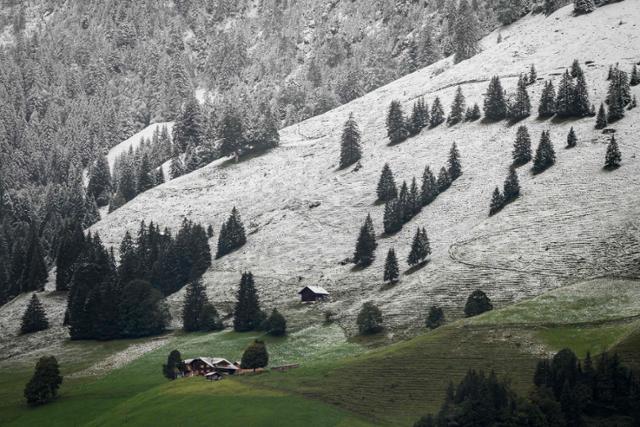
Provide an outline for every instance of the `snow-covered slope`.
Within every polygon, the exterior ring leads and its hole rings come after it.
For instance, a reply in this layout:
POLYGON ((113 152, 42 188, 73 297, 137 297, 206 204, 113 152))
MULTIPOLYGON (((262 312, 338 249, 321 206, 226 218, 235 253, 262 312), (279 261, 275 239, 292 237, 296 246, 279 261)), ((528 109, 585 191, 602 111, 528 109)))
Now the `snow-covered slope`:
POLYGON ((156 123, 148 126, 139 132, 115 146, 108 151, 107 157, 110 168, 113 169, 116 159, 122 154, 127 152, 131 149, 136 150, 143 139, 150 140, 156 130, 161 131, 165 125, 170 135, 173 127, 173 122, 165 122, 163 123, 156 123))
MULTIPOLYGON (((379 302, 389 323, 404 325, 416 324, 431 303, 460 307, 471 290, 482 288, 497 302, 517 300, 583 277, 603 275, 628 275, 638 256, 638 231, 633 225, 640 210, 640 187, 637 133, 640 109, 633 110, 615 126, 623 155, 623 166, 615 172, 602 171, 606 139, 594 129, 594 118, 561 122, 525 119, 536 145, 542 130, 549 129, 558 154, 555 167, 534 178, 526 167, 519 169, 523 197, 493 218, 486 217, 492 189, 504 182, 516 129, 505 122, 489 125, 478 122, 428 130, 398 146, 389 147, 385 132, 385 112, 391 100, 399 99, 408 113, 415 98, 424 95, 430 105, 437 94, 448 109, 457 84, 461 84, 468 103, 481 102, 489 77, 499 75, 506 90, 514 91, 518 75, 534 63, 541 78, 553 78, 555 82, 576 57, 584 66, 592 102, 597 105, 605 98, 608 65, 618 63, 627 70, 640 59, 640 9, 637 1, 626 1, 598 9, 590 15, 573 17, 569 6, 548 17, 535 15, 501 30, 504 42, 496 44, 497 32, 484 39, 482 54, 454 66, 447 59, 399 80, 335 110, 281 131, 282 146, 269 154, 235 163, 222 160, 143 194, 93 227, 107 243, 117 246, 126 229, 135 229, 141 219, 175 227, 186 217, 218 228, 234 205, 239 208, 249 232, 248 244, 237 252, 216 261, 204 278, 213 299, 218 302, 232 302, 241 270, 251 270, 256 276, 261 295, 268 307, 293 303, 298 289, 305 284, 320 284, 331 292, 334 310, 352 317, 364 299, 379 302), (376 263, 361 272, 339 263, 352 254, 357 233, 367 213, 371 213, 378 233, 382 232, 383 206, 375 206, 375 187, 384 162, 389 162, 398 182, 420 176, 426 164, 436 172, 445 164, 450 146, 455 141, 459 146, 465 175, 395 236, 379 239, 376 263), (427 228, 433 251, 432 261, 423 269, 403 276, 399 285, 387 290, 381 286, 382 267, 387 250, 394 246, 404 264, 416 226, 427 228), (350 112, 354 113, 363 134, 364 155, 360 171, 337 171, 341 127, 350 112), (576 150, 563 149, 570 126, 575 127, 580 142, 576 150)), ((536 110, 543 80, 528 89, 536 110)))

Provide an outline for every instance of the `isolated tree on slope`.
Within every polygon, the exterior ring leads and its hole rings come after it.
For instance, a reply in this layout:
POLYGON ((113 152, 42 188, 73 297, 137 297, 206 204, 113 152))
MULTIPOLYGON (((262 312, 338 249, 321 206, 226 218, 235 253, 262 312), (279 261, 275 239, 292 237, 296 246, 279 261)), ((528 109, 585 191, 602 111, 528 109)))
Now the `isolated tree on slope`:
POLYGON ((268 365, 269 357, 268 352, 266 346, 264 342, 260 340, 256 340, 251 344, 249 345, 242 355, 241 364, 242 369, 253 369, 254 371, 259 368, 263 368, 268 365))
POLYGON ((243 246, 246 242, 246 236, 244 226, 241 220, 240 215, 236 207, 234 206, 230 215, 226 222, 221 226, 221 230, 219 234, 216 257, 217 259, 243 246))
POLYGON ((537 174, 542 172, 551 166, 555 163, 555 153, 550 137, 549 131, 543 131, 541 137, 540 142, 536 151, 533 167, 533 172, 537 174))
POLYGON ((469 4, 467 0, 461 0, 458 6, 458 10, 455 19, 453 41, 455 52, 454 62, 458 63, 471 57, 477 54, 480 50, 478 42, 480 38, 480 26, 475 13, 469 4))
POLYGON ((489 216, 492 216, 499 212, 504 206, 504 198, 500 192, 499 188, 497 187, 496 187, 493 193, 491 202, 490 203, 489 216))
POLYGON ((527 127, 523 125, 518 128, 513 150, 512 154, 513 156, 513 165, 517 167, 523 165, 527 163, 531 160, 532 156, 531 143, 531 139, 527 127))
POLYGON ((437 182, 438 188, 438 192, 441 193, 447 190, 451 185, 451 179, 447 170, 445 167, 442 167, 438 175, 437 182))
POLYGON ((635 86, 640 84, 640 72, 639 72, 636 64, 634 64, 632 70, 630 78, 630 84, 631 86, 635 86))
POLYGON ((410 121, 411 132, 412 136, 417 134, 428 125, 429 121, 429 114, 428 107, 422 97, 414 103, 410 121))
POLYGON ((378 307, 371 302, 365 302, 362 307, 357 317, 356 322, 358 326, 359 332, 362 335, 368 335, 378 333, 383 329, 382 322, 383 322, 382 313, 378 307))
POLYGON ((448 169, 447 171, 451 180, 454 181, 459 178, 462 174, 462 168, 459 159, 460 155, 458 151, 456 143, 454 142, 451 148, 449 153, 448 164, 448 169))
POLYGON ((596 123, 595 128, 598 129, 602 129, 606 128, 608 124, 607 117, 607 113, 606 111, 603 103, 601 103, 598 112, 596 119, 596 123))
POLYGON ((393 174, 390 167, 388 163, 385 163, 381 173, 377 188, 377 194, 378 200, 386 202, 393 199, 397 198, 397 189, 393 174))
POLYGON ((399 277, 399 268, 397 259, 395 251, 392 247, 388 252, 384 268, 384 275, 383 280, 386 282, 396 283, 399 277))
POLYGON ((354 254, 354 264, 365 267, 370 265, 375 258, 375 250, 377 246, 372 220, 370 215, 367 215, 365 222, 361 228, 359 236, 356 244, 356 248, 354 254))
POLYGON ((51 356, 46 356, 40 358, 36 365, 35 371, 33 376, 27 384, 24 391, 25 398, 29 406, 38 406, 52 401, 57 395, 57 391, 64 379, 60 374, 58 363, 55 357, 51 356))
POLYGON ((249 272, 243 273, 237 295, 237 300, 234 309, 234 318, 233 320, 234 330, 238 332, 244 332, 257 329, 262 321, 258 297, 254 282, 253 275, 249 272))
POLYGON ((442 308, 437 306, 430 306, 426 321, 426 327, 429 329, 435 329, 441 326, 445 323, 445 319, 444 312, 442 308))
POLYGON ((340 168, 345 168, 357 162, 361 158, 360 133, 352 112, 349 117, 344 126, 341 141, 340 168))
POLYGON ((480 290, 475 290, 477 291, 472 292, 468 298, 464 308, 464 312, 466 317, 476 316, 485 312, 493 309, 493 306, 490 300, 484 292, 480 290))
POLYGON ((431 254, 430 243, 425 229, 423 227, 422 229, 418 228, 413 240, 411 250, 409 255, 407 261, 410 266, 416 265, 422 262, 431 254))
POLYGON ((496 121, 506 118, 507 114, 507 103, 505 99, 505 94, 498 76, 494 76, 491 80, 485 94, 484 105, 484 115, 487 120, 496 121))
POLYGON ((509 174, 504 183, 503 191, 504 205, 511 202, 520 196, 520 187, 518 177, 515 168, 510 168, 509 174))
POLYGON ((269 335, 276 336, 282 336, 286 335, 287 327, 287 323, 285 318, 278 310, 274 308, 271 314, 265 322, 264 329, 269 335))
POLYGON ((386 121, 387 134, 391 143, 392 144, 396 144, 405 140, 408 136, 409 132, 406 126, 406 122, 401 105, 398 101, 392 101, 389 108, 386 121))
POLYGON ((430 119, 430 128, 434 128, 445 122, 445 116, 441 101, 440 101, 439 97, 436 97, 433 103, 431 108, 430 119))
POLYGON ((537 80, 537 72, 534 64, 531 64, 528 80, 529 84, 534 84, 537 80))
POLYGON ((615 169, 619 167, 621 162, 621 154, 616 140, 613 134, 607 148, 605 160, 605 168, 610 170, 615 169))
POLYGON ((21 334, 26 334, 47 329, 49 325, 44 309, 37 296, 34 293, 22 318, 21 327, 21 334))
POLYGON ((422 176, 421 197, 421 201, 423 206, 430 204, 436 198, 438 194, 438 187, 437 182, 433 174, 428 166, 426 166, 422 176))
POLYGON ((163 374, 167 379, 174 380, 178 377, 178 372, 180 371, 183 364, 182 360, 182 356, 178 350, 172 350, 168 356, 166 364, 163 364, 163 374))
POLYGON ((555 89, 553 85, 552 81, 547 81, 541 95, 538 111, 539 117, 544 118, 553 116, 556 112, 556 107, 555 100, 556 96, 555 89))
POLYGON ((465 102, 465 98, 463 94, 462 90, 460 86, 458 86, 451 108, 450 114, 448 118, 448 125, 454 125, 462 121, 463 121, 466 106, 465 102))
POLYGON ((569 132, 567 136, 567 148, 572 148, 576 147, 577 143, 577 137, 573 127, 571 127, 569 132))
POLYGON ((520 120, 525 118, 530 115, 531 105, 529 97, 527 90, 527 86, 526 81, 523 75, 521 75, 518 81, 516 95, 513 103, 510 107, 509 112, 512 119, 516 120, 520 120))
POLYGON ((577 15, 583 14, 587 14, 593 12, 596 8, 593 0, 574 0, 574 13, 577 15))

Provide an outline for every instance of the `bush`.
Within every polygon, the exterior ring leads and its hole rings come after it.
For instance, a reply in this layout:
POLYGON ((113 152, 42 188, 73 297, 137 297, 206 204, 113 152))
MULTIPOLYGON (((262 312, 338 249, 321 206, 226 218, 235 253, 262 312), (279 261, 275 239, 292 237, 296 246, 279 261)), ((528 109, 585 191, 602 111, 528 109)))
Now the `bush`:
POLYGON ((464 312, 466 317, 471 317, 476 316, 493 309, 493 305, 488 297, 482 290, 477 290, 472 292, 468 298, 464 308, 464 312))
POLYGON ((443 310, 441 307, 431 306, 426 320, 426 327, 430 329, 435 329, 441 326, 445 323, 445 318, 443 310))
POLYGON ((361 335, 368 335, 378 333, 383 329, 382 322, 382 314, 379 308, 370 302, 363 303, 363 305, 358 315, 357 320, 358 329, 361 335))
POLYGON ((274 309, 268 319, 265 320, 266 324, 264 329, 269 335, 276 336, 282 336, 286 335, 286 331, 287 325, 286 320, 282 314, 276 309, 274 309))
POLYGON ((241 367, 244 369, 253 369, 262 368, 267 366, 269 358, 266 346, 264 342, 259 340, 255 340, 245 351, 242 356, 241 363, 241 367))

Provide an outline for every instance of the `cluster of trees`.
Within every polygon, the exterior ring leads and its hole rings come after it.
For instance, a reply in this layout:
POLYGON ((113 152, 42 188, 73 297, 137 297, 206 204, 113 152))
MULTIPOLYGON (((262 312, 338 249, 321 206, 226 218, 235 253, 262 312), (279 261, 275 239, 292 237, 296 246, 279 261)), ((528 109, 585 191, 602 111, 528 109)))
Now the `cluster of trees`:
POLYGON ((490 216, 494 215, 504 208, 507 205, 517 199, 520 195, 520 186, 518 176, 515 168, 511 167, 509 170, 509 174, 505 180, 503 187, 503 192, 501 193, 499 187, 495 187, 490 204, 489 214, 490 216))
POLYGON ((609 86, 605 102, 600 105, 596 119, 596 129, 603 129, 610 123, 612 123, 623 118, 625 114, 625 109, 633 109, 637 103, 635 97, 632 97, 630 86, 639 84, 640 80, 637 69, 635 65, 632 71, 632 79, 630 80, 628 73, 619 69, 617 63, 615 67, 610 67, 608 75, 609 86), (608 112, 605 107, 606 103, 608 107, 608 112))
POLYGON ((222 224, 218 240, 217 248, 216 259, 220 258, 242 247, 246 242, 246 236, 244 226, 241 220, 240 215, 236 207, 233 207, 230 215, 227 221, 222 224))
POLYGON ((253 276, 251 272, 247 272, 242 274, 233 315, 233 326, 235 331, 240 332, 246 332, 255 330, 264 331, 273 336, 282 336, 286 334, 287 328, 286 318, 276 309, 268 316, 261 308, 253 276))
POLYGON ((209 300, 206 294, 205 288, 201 280, 197 279, 188 285, 182 309, 182 313, 183 329, 187 332, 203 331, 206 332, 220 330, 224 328, 222 321, 216 309, 209 300))
MULTIPOLYGON (((418 227, 418 228, 412 242, 411 249, 406 262, 412 267, 423 263, 431 253, 430 243, 427 234, 426 229, 418 227)), ((390 248, 385 261, 383 279, 385 282, 396 283, 398 280, 400 275, 398 263, 394 248, 390 248)))

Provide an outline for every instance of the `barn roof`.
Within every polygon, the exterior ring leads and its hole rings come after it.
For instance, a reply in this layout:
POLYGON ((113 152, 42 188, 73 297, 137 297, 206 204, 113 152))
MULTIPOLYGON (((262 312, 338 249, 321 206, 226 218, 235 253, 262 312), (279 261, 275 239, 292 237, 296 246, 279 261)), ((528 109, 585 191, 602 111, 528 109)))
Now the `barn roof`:
POLYGON ((225 369, 231 369, 235 370, 240 369, 236 366, 230 362, 226 359, 222 358, 198 357, 196 358, 183 360, 185 364, 189 364, 196 360, 200 360, 206 364, 213 368, 220 367, 219 365, 224 362, 225 366, 222 367, 225 369))
POLYGON ((317 286, 306 286, 298 293, 301 293, 305 290, 303 289, 308 289, 315 294, 322 295, 329 295, 329 294, 324 288, 317 286))

